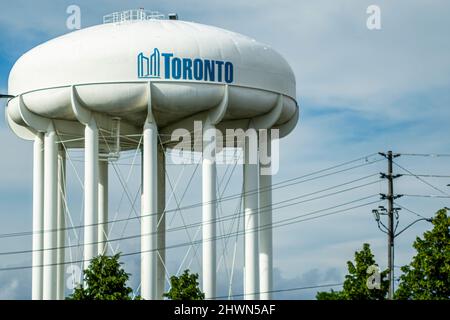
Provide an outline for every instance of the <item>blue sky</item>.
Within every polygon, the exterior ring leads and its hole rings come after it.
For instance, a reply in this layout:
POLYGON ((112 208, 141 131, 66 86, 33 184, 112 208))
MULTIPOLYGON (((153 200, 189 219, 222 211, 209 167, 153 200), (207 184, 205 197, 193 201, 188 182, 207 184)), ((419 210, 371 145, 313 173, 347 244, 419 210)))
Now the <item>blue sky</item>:
MULTIPOLYGON (((416 1, 352 0, 278 1, 275 6, 273 1, 126 1, 48 1, 0 0, 0 92, 7 92, 7 76, 14 62, 29 49, 56 36, 66 33, 67 6, 73 4, 81 6, 82 27, 101 23, 103 15, 120 10, 143 7, 165 13, 178 12, 180 19, 218 26, 250 36, 273 47, 283 55, 292 67, 297 81, 297 96, 301 110, 301 117, 295 132, 281 141, 280 172, 274 178, 275 183, 365 155, 390 149, 407 153, 450 153, 450 40, 448 36, 450 4, 446 0, 416 1), (381 7, 382 30, 371 31, 366 28, 366 7, 375 3, 381 7)), ((275 260, 275 289, 342 282, 345 272, 345 263, 364 242, 370 242, 380 266, 386 267, 385 237, 377 228, 370 212, 373 207, 365 207, 346 215, 338 215, 274 229, 275 260)), ((0 117, 0 146, 3 151, 0 163, 0 233, 31 230, 32 145, 14 136, 0 117)), ((274 202, 331 186, 369 174, 385 171, 386 162, 380 162, 354 171, 274 191, 274 202)), ((385 191, 385 181, 336 197, 285 208, 274 213, 274 220, 285 218, 385 191)), ((30 298, 30 272, 0 272, 0 298, 30 298)), ((401 156, 398 162, 417 174, 450 174, 449 158, 413 157, 401 156)), ((413 254, 411 242, 427 228, 426 224, 419 223, 397 238, 396 265, 406 264, 413 254)), ((449 204, 445 199, 420 199, 404 197, 398 203, 429 217, 438 209, 449 204)), ((435 190, 413 177, 402 177, 396 184, 397 193, 420 194, 437 194, 435 190)), ((80 221, 81 191, 73 169, 69 173, 70 205, 74 220, 80 221)), ((131 206, 125 201, 118 203, 123 191, 113 186, 110 212, 118 212, 119 217, 128 215, 131 206)), ((32 246, 30 238, 18 238, 13 241, 0 240, 0 251, 28 249, 32 246)), ((181 174, 176 193, 180 196, 194 167, 184 169, 170 168, 173 181, 181 174)), ((0 256, 0 267, 30 264, 31 256, 0 256)), ((184 250, 168 252, 168 267, 171 274, 177 271, 184 250)), ((277 298, 313 298, 316 289, 278 294, 277 298)), ((238 293, 242 285, 242 260, 238 249, 234 292, 238 293)), ((427 179, 431 183, 450 194, 449 179, 427 179)), ((200 190, 192 189, 182 204, 200 202, 200 190)), ((139 274, 136 257, 126 258, 127 272, 139 274)), ((122 252, 139 250, 136 240, 120 243, 122 252)), ((415 219, 414 215, 402 210, 400 225, 404 226, 415 219)), ((239 168, 227 193, 232 194, 239 186, 239 168)), ((137 191, 137 171, 130 175, 130 190, 137 191)), ((80 153, 73 152, 74 166, 81 175, 80 153)), ((131 223, 124 229, 125 234, 135 234, 139 225, 131 223)), ((169 242, 186 241, 186 235, 174 233, 169 242)), ((192 270, 199 272, 195 256, 190 255, 187 260, 193 259, 192 270)), ((188 219, 197 220, 199 212, 192 211, 188 219)), ((236 202, 224 206, 224 211, 232 211, 236 202)), ((182 223, 178 214, 173 222, 174 227, 182 223)), ((221 293, 228 291, 226 283, 220 283, 221 293)), ((201 181, 198 173, 193 181, 198 185, 201 181)), ((132 276, 131 284, 135 287, 138 279, 132 276)), ((122 174, 126 177, 128 167, 124 165, 122 174)), ((225 168, 219 168, 219 175, 225 174, 225 168)), ((124 226, 117 226, 119 235, 124 226)))

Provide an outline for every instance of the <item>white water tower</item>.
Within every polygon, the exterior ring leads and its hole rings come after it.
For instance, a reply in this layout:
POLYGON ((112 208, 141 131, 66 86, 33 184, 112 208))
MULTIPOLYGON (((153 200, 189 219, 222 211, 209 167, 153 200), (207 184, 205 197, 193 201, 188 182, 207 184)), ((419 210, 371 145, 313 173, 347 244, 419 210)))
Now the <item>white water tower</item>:
MULTIPOLYGON (((299 109, 296 100, 295 77, 289 65, 275 50, 248 37, 216 27, 178 20, 177 15, 169 15, 169 19, 158 13, 141 10, 131 10, 104 16, 104 23, 55 38, 30 50, 16 62, 9 76, 8 94, 14 96, 7 104, 6 117, 11 129, 21 138, 34 141, 32 299, 62 299, 64 294, 65 218, 62 204, 65 200, 65 155, 68 148, 84 148, 84 261, 88 263, 95 256, 106 252, 108 212, 108 162, 119 157, 121 151, 138 147, 138 136, 142 137, 142 148, 141 277, 141 296, 146 299, 161 299, 164 288, 165 232, 164 150, 176 146, 166 139, 173 130, 181 128, 193 131, 194 121, 201 121, 203 130, 216 129, 225 134, 226 129, 280 129, 280 138, 292 131, 298 121, 299 109)), ((272 288, 272 212, 258 207, 271 208, 271 175, 261 175, 258 164, 245 163, 243 170, 244 189, 245 299, 269 299, 272 288)), ((214 158, 216 144, 204 137, 202 147, 208 146, 213 152, 202 160, 202 215, 203 219, 202 268, 203 290, 208 298, 216 297, 216 165, 214 158)), ((241 147, 248 150, 246 139, 241 147)))

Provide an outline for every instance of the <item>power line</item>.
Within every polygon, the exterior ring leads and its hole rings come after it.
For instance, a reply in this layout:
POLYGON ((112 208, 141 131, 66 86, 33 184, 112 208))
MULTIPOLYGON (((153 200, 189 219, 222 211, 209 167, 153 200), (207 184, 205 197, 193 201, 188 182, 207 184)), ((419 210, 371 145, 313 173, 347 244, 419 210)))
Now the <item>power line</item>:
POLYGON ((325 172, 357 162, 362 161, 360 160, 365 160, 366 162, 362 164, 354 166, 353 167, 334 172, 339 173, 358 168, 378 162, 383 160, 385 159, 381 158, 377 160, 369 161, 368 159, 379 154, 373 153, 368 155, 361 157, 333 166, 320 170, 301 176, 293 178, 276 183, 272 184, 272 186, 276 186, 285 183, 297 180, 303 178, 315 175, 319 173, 325 172))
MULTIPOLYGON (((166 246, 165 248, 160 248, 142 251, 131 252, 129 253, 121 254, 121 256, 130 256, 148 252, 152 252, 163 249, 172 249, 179 248, 192 245, 198 245, 204 242, 213 241, 217 241, 223 238, 234 235, 242 235, 246 232, 242 231, 231 233, 226 235, 222 235, 212 238, 202 240, 198 240, 191 242, 186 242, 170 246, 166 246)), ((280 224, 275 226, 269 227, 273 229, 279 227, 290 225, 301 222, 305 221, 314 220, 322 217, 345 212, 349 211, 353 209, 359 208, 371 205, 379 201, 377 200, 361 205, 356 206, 349 208, 325 214, 315 217, 308 218, 292 222, 280 224)), ((90 262, 86 260, 79 260, 77 261, 69 261, 61 263, 57 263, 37 265, 36 267, 56 266, 62 264, 77 264, 79 263, 90 262)), ((34 266, 28 265, 29 266, 10 267, 0 268, 0 272, 3 271, 8 271, 28 269, 32 268, 34 266)), ((256 231, 269 228, 268 226, 262 226, 254 229, 248 230, 248 232, 256 232, 256 231)))
POLYGON ((420 177, 437 178, 450 178, 450 175, 441 175, 425 174, 402 174, 402 176, 407 176, 420 177))
MULTIPOLYGON (((308 216, 340 207, 357 202, 369 199, 375 195, 372 195, 364 197, 355 200, 323 209, 313 211, 308 213, 274 222, 273 224, 276 225, 277 223, 289 221, 297 219, 299 217, 304 217, 308 216)), ((63 247, 47 248, 43 248, 36 250, 27 250, 4 252, 0 252, 0 256, 5 255, 26 254, 24 253, 40 252, 52 250, 65 249, 80 247, 86 244, 78 242, 77 244, 62 246, 63 247)), ((188 228, 199 227, 205 224, 210 224, 216 222, 217 219, 214 219, 203 222, 190 224, 191 225, 185 225, 182 227, 177 227, 171 228, 166 230, 166 232, 170 232, 183 230, 188 228)), ((107 240, 106 243, 117 242, 117 241, 134 239, 143 236, 152 235, 158 232, 151 232, 153 233, 139 234, 134 234, 111 239, 107 240)), ((265 211, 270 210, 275 211, 287 207, 293 206, 307 201, 300 201, 293 203, 284 205, 269 209, 267 208, 259 211, 264 213, 265 211)), ((230 220, 244 212, 244 210, 240 210, 231 215, 226 216, 232 218, 220 219, 221 221, 230 220)), ((88 243, 85 245, 94 245, 106 242, 104 241, 96 241, 94 242, 88 243)), ((279 202, 278 204, 283 202, 279 202)))
MULTIPOLYGON (((269 187, 258 189, 249 190, 249 191, 226 196, 221 199, 225 201, 234 199, 238 198, 243 195, 251 195, 259 191, 263 191, 274 190, 297 184, 315 180, 333 175, 340 173, 346 172, 352 170, 376 163, 385 160, 382 158, 377 160, 369 161, 369 157, 370 158, 377 155, 377 153, 374 153, 361 157, 333 166, 300 176, 274 183, 269 187), (365 160, 366 162, 362 164, 353 166, 352 167, 314 177, 294 183, 288 184, 287 183, 309 177, 328 171, 351 164, 360 161, 365 160)), ((193 205, 195 206, 217 202, 219 200, 214 200, 216 201, 204 202, 193 205)))
MULTIPOLYGON (((379 181, 374 181, 365 184, 330 193, 322 196, 287 204, 285 203, 295 199, 302 198, 310 195, 315 193, 312 193, 295 197, 285 201, 276 202, 271 205, 260 207, 260 213, 263 213, 269 210, 273 211, 296 205, 312 201, 319 200, 331 196, 354 190, 363 187, 371 185, 379 181), (280 204, 284 204, 277 207, 272 207, 280 204)), ((232 214, 226 215, 219 218, 214 219, 186 225, 185 223, 182 227, 177 227, 171 228, 166 230, 166 232, 171 232, 178 231, 201 226, 213 223, 222 222, 234 219, 236 215, 244 213, 243 209, 232 214)), ((85 244, 77 242, 77 245, 66 246, 62 247, 41 249, 38 251, 43 251, 59 249, 63 249, 83 246, 85 244)), ((126 240, 122 237, 114 239, 111 239, 107 242, 112 242, 120 240, 126 240)), ((369 198, 373 197, 373 195, 361 198, 356 201, 365 200, 369 198)), ((22 254, 31 252, 31 250, 25 250, 23 251, 15 252, 22 254)), ((133 238, 137 238, 141 236, 141 234, 137 234, 132 236, 133 238)), ((96 244, 103 243, 102 241, 98 241, 90 244, 96 244)), ((11 253, 0 253, 0 257, 2 255, 13 254, 11 253)), ((331 209, 342 206, 343 205, 332 206, 331 209)), ((148 234, 151 235, 156 234, 157 232, 148 234)), ((349 202, 345 204, 353 203, 354 201, 349 202)), ((312 215, 309 213, 303 216, 312 215)), ((316 214, 316 211, 311 212, 316 214)))
POLYGON ((445 195, 450 196, 449 194, 437 187, 428 182, 420 177, 409 170, 400 165, 394 161, 392 162, 398 167, 407 172, 418 179, 420 181, 423 183, 445 195))
POLYGON ((396 202, 395 201, 395 205, 415 215, 420 218, 427 219, 427 218, 420 214, 404 206, 399 204, 396 202))
POLYGON ((409 156, 426 157, 450 157, 450 154, 446 154, 432 153, 400 153, 400 155, 405 156, 409 156))
POLYGON ((219 296, 213 298, 215 299, 223 299, 233 297, 242 297, 246 295, 260 294, 263 293, 277 293, 282 292, 297 291, 310 289, 325 288, 341 286, 344 284, 342 283, 337 283, 333 284, 327 284, 308 286, 302 287, 298 287, 282 289, 278 289, 267 291, 262 292, 262 291, 254 293, 250 293, 244 294, 246 293, 223 296, 219 296))
POLYGON ((403 194, 403 196, 413 197, 430 198, 450 198, 450 196, 433 195, 429 195, 413 194, 403 194))
MULTIPOLYGON (((306 221, 318 219, 327 216, 334 215, 340 213, 347 213, 352 210, 368 206, 380 201, 378 200, 359 205, 323 214, 318 216, 301 219, 300 218, 313 213, 311 213, 275 222, 273 225, 265 225, 255 228, 243 231, 237 231, 233 233, 222 235, 207 239, 203 239, 190 242, 186 242, 161 248, 150 249, 142 251, 138 251, 121 254, 122 257, 135 255, 150 252, 154 252, 163 249, 173 249, 192 245, 196 245, 210 241, 217 241, 225 237, 228 237, 232 235, 242 235, 247 232, 249 233, 267 229, 273 229, 306 221), (300 220, 292 221, 294 219, 299 219, 300 220)), ((81 260, 73 261, 66 261, 62 263, 57 263, 36 265, 35 267, 44 267, 69 264, 76 264, 90 261, 86 260, 81 260)), ((29 269, 33 267, 32 265, 28 265, 24 266, 6 267, 0 269, 0 271, 9 271, 29 269)), ((316 213, 329 210, 330 208, 321 210, 317 210, 316 213)), ((359 200, 355 200, 347 203, 348 204, 355 202, 359 200)), ((125 238, 132 238, 136 236, 124 237, 125 238)), ((53 248, 53 250, 57 250, 59 248, 53 248)), ((336 207, 346 205, 342 204, 336 207)), ((112 242, 109 240, 105 242, 112 242)), ((374 195, 369 197, 374 197, 374 195)))
MULTIPOLYGON (((377 201, 372 201, 364 204, 355 206, 350 208, 338 210, 333 212, 324 214, 317 216, 303 219, 292 222, 289 221, 296 219, 300 217, 308 216, 313 214, 318 213, 325 210, 318 210, 314 212, 300 216, 296 218, 291 218, 285 219, 283 220, 284 224, 278 224, 280 221, 275 222, 275 227, 284 226, 284 225, 288 225, 291 223, 295 223, 312 220, 332 215, 339 213, 344 213, 350 210, 359 208, 367 206, 375 203, 379 203, 381 201, 379 200, 375 200, 377 201)), ((346 205, 367 199, 375 196, 377 195, 373 195, 371 196, 365 197, 346 203, 346 205)), ((265 226, 264 228, 264 226, 260 228, 263 229, 267 229, 270 227, 265 226)), ((340 207, 344 205, 345 204, 341 204, 334 207, 340 207)), ((327 210, 328 210, 332 208, 328 208, 327 210)))
MULTIPOLYGON (((303 198, 317 194, 359 181, 366 179, 375 175, 374 173, 373 175, 366 176, 361 178, 323 189, 313 192, 309 193, 283 200, 278 202, 272 203, 272 205, 289 202, 298 199, 303 198)), ((149 215, 144 215, 137 217, 130 217, 107 222, 103 223, 97 223, 89 225, 81 225, 50 230, 43 230, 39 233, 55 232, 60 231, 65 231, 75 229, 80 229, 86 226, 93 226, 115 222, 122 222, 126 221, 139 219, 149 215)), ((378 182, 378 180, 345 189, 330 193, 317 197, 294 203, 296 204, 308 202, 328 197, 350 191, 367 186, 374 184, 378 182)), ((16 237, 23 236, 27 236, 32 235, 32 232, 28 232, 25 234, 20 234, 16 233, 12 234, 6 234, 0 235, 0 238, 16 237)), ((217 218, 212 221, 207 221, 204 223, 208 223, 219 222, 229 220, 224 218, 232 216, 233 215, 226 215, 219 218, 221 219, 217 218)), ((167 231, 177 230, 181 227, 176 227, 178 228, 168 229, 167 231)), ((172 212, 177 211, 177 209, 173 209, 164 212, 172 212)), ((203 223, 198 223, 193 225, 196 226, 200 225, 203 223)), ((263 209, 269 206, 265 206, 258 209, 263 209)))
MULTIPOLYGON (((324 169, 301 176, 283 181, 272 185, 272 187, 259 189, 260 191, 271 190, 275 190, 303 183, 322 178, 351 170, 378 162, 382 160, 376 160, 359 165, 311 178, 304 180, 294 182, 286 185, 281 185, 283 184, 304 178, 349 164, 373 156, 373 154, 367 156, 358 158, 354 160, 348 161, 341 164, 324 169)), ((242 197, 243 195, 256 193, 259 190, 251 190, 248 192, 238 193, 224 197, 218 198, 216 200, 208 202, 202 202, 173 209, 165 210, 165 213, 177 212, 178 211, 192 209, 203 206, 205 204, 215 203, 233 200, 242 197)), ((103 224, 109 224, 142 218, 160 214, 158 213, 151 213, 151 214, 119 219, 110 220, 102 223, 95 223, 87 225, 81 225, 56 229, 40 230, 36 230, 35 233, 41 233, 70 230, 93 226, 97 226, 103 224)), ((6 238, 24 236, 29 236, 33 234, 33 231, 24 231, 20 232, 0 234, 0 238, 6 238)))

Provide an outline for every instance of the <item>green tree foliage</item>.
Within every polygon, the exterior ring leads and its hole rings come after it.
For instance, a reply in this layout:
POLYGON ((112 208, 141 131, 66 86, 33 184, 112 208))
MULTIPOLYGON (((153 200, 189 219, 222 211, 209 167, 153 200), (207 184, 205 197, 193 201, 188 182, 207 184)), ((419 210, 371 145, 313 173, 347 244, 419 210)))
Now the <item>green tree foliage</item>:
POLYGON ((317 300, 343 300, 342 293, 341 291, 335 291, 332 289, 331 288, 330 292, 317 292, 316 297, 317 300))
POLYGON ((171 289, 166 293, 164 293, 164 297, 166 297, 172 300, 202 300, 206 297, 199 288, 198 278, 198 274, 190 274, 189 270, 185 270, 183 274, 178 277, 173 275, 170 279, 171 289))
POLYGON ((132 288, 125 286, 130 276, 121 267, 122 263, 119 262, 120 254, 117 254, 113 256, 99 255, 91 261, 88 268, 84 272, 85 287, 81 283, 67 299, 70 300, 131 300, 130 294, 132 293, 132 288))
POLYGON ((396 299, 421 300, 450 299, 450 235, 449 231, 450 225, 450 217, 448 217, 446 208, 438 211, 432 221, 433 225, 433 229, 424 233, 423 238, 417 237, 413 245, 417 252, 410 264, 401 268, 403 274, 400 278, 400 283, 395 295, 396 299))
POLYGON ((369 244, 365 243, 361 251, 355 252, 355 263, 348 261, 347 263, 348 269, 348 273, 345 277, 342 291, 318 292, 315 299, 322 300, 384 300, 388 291, 388 280, 384 280, 387 274, 387 270, 380 273, 379 282, 380 286, 379 289, 375 288, 369 289, 368 282, 369 277, 373 277, 377 275, 368 273, 369 267, 376 265, 376 263, 369 244))

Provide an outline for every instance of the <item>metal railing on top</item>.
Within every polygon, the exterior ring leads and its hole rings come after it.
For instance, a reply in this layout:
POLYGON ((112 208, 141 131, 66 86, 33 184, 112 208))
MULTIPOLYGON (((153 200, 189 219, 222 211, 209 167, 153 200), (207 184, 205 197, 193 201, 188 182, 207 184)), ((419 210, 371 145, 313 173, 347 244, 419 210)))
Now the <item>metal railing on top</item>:
POLYGON ((133 9, 120 12, 116 12, 103 16, 103 24, 112 23, 119 23, 127 21, 139 21, 146 20, 161 19, 165 19, 165 15, 157 11, 152 11, 141 9, 133 9))

